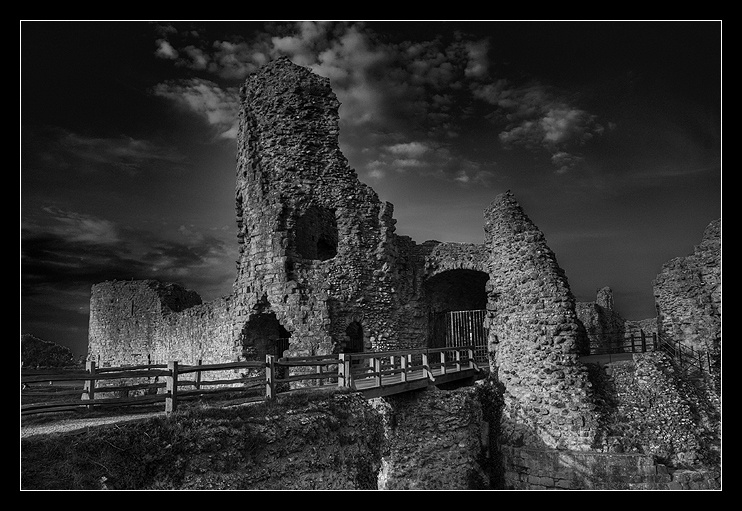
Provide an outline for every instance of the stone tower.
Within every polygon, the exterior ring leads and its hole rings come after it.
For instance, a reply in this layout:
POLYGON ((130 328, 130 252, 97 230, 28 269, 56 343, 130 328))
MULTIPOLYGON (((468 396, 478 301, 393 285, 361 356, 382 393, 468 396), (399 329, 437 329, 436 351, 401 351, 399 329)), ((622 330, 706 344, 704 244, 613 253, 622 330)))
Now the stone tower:
POLYGON ((390 254, 388 244, 394 230, 391 205, 380 202, 374 191, 360 182, 338 147, 338 101, 330 86, 329 81, 284 58, 279 58, 261 69, 247 80, 241 91, 240 130, 238 139, 236 205, 240 251, 234 294, 238 314, 247 319, 239 343, 249 348, 252 339, 269 331, 271 335, 290 339, 281 346, 301 355, 325 354, 340 350, 360 351, 379 325, 373 309, 392 300, 391 283, 378 277, 388 273, 390 254))
POLYGON ((490 351, 493 356, 492 368, 504 388, 503 431, 502 440, 513 445, 588 450, 598 432, 593 399, 589 386, 587 369, 577 360, 585 352, 587 339, 575 312, 575 302, 565 274, 558 264, 542 233, 527 216, 511 193, 507 192, 498 197, 485 212, 485 244, 489 253, 490 291, 490 314, 489 329, 490 351))

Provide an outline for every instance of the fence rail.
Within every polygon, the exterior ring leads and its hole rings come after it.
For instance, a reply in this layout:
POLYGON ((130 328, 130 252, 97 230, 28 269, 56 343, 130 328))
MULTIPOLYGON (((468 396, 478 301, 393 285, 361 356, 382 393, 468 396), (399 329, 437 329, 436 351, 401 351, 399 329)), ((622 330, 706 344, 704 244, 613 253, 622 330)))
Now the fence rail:
POLYGON ((425 384, 446 380, 441 375, 467 376, 477 369, 472 347, 452 347, 391 352, 336 354, 322 356, 279 358, 268 354, 264 362, 252 361, 187 365, 174 361, 164 364, 117 367, 97 367, 94 362, 87 362, 85 373, 22 375, 21 413, 26 414, 86 408, 91 409, 97 406, 132 406, 164 403, 164 410, 169 413, 175 411, 181 400, 198 396, 232 392, 237 392, 255 400, 273 399, 277 394, 303 386, 308 387, 326 386, 345 387, 363 391, 378 389, 376 395, 407 390, 407 382, 426 380, 425 384), (214 379, 204 380, 203 375, 215 374, 214 379), (76 396, 76 399, 63 399, 67 396, 76 396), (395 384, 403 384, 392 389, 395 384))
POLYGON ((710 355, 707 351, 695 349, 691 346, 686 345, 679 341, 671 340, 660 334, 654 333, 647 335, 643 330, 637 333, 632 332, 624 336, 622 342, 603 346, 591 347, 590 353, 595 355, 606 354, 631 353, 643 353, 655 351, 664 352, 672 358, 686 375, 695 371, 709 372, 712 363, 710 355))

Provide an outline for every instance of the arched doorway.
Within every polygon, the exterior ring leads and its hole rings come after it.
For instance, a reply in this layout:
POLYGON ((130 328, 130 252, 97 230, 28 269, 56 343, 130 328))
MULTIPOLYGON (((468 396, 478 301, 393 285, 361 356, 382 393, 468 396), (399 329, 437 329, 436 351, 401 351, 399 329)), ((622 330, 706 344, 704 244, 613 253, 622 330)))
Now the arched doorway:
POLYGON ((487 334, 484 324, 487 302, 486 284, 490 276, 483 271, 464 269, 454 269, 441 272, 427 279, 423 285, 429 312, 428 347, 460 346, 474 345, 476 358, 482 361, 486 360, 487 346, 487 334))

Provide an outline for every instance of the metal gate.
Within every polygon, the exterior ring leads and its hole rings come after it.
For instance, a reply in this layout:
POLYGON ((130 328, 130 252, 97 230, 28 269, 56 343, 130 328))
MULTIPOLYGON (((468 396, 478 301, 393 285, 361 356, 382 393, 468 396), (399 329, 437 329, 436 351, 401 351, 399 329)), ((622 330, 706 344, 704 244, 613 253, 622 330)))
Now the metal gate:
POLYGON ((475 360, 479 363, 488 363, 487 331, 484 325, 486 310, 465 310, 463 311, 449 311, 436 314, 433 321, 432 338, 432 347, 440 347, 451 346, 455 347, 474 346, 474 352, 475 360))

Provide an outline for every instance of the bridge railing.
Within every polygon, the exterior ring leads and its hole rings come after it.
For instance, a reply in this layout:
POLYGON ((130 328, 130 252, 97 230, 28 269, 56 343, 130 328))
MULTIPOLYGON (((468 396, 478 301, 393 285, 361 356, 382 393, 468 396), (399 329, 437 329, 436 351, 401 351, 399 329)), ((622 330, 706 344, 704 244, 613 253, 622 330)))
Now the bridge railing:
POLYGON ((633 331, 624 335, 620 342, 591 347, 590 352, 592 354, 644 353, 649 352, 664 352, 672 358, 685 373, 702 372, 709 372, 711 365, 711 357, 708 352, 686 345, 679 341, 668 339, 664 335, 654 332, 648 335, 642 330, 638 332, 633 331))
POLYGON ((444 375, 448 373, 477 368, 473 346, 460 347, 428 348, 401 351, 340 354, 338 362, 338 385, 351 388, 358 388, 361 381, 365 387, 378 387, 386 384, 405 383, 413 379, 427 379, 433 383, 438 375, 444 375))
POLYGON ((188 398, 210 394, 237 393, 255 400, 273 399, 279 393, 305 386, 309 387, 326 386, 357 388, 364 386, 370 388, 417 379, 427 379, 432 382, 446 374, 476 368, 473 347, 450 347, 388 352, 376 352, 281 358, 267 354, 265 361, 248 361, 211 364, 185 365, 173 360, 167 363, 120 367, 97 367, 94 361, 88 362, 85 373, 22 375, 21 413, 25 414, 112 405, 119 406, 149 405, 163 402, 166 413, 175 411, 180 401, 188 398), (204 375, 212 375, 211 379, 205 379, 204 375))

